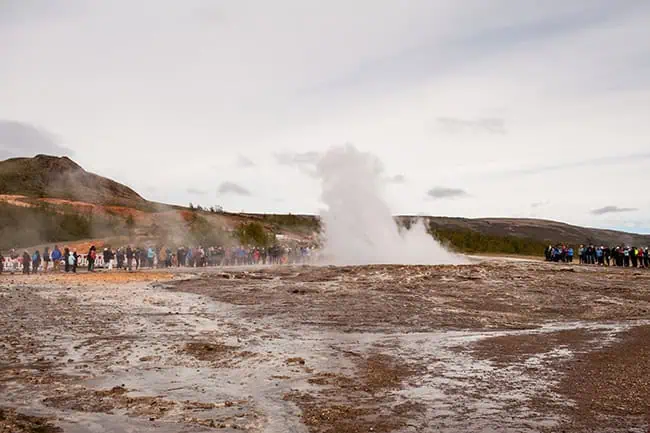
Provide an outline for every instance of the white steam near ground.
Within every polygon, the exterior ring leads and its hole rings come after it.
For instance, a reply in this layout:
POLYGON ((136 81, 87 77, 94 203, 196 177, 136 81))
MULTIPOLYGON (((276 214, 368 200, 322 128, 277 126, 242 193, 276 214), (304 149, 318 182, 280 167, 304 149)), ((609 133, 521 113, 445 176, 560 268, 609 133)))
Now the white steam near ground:
POLYGON ((466 262, 463 257, 449 252, 427 232, 424 224, 420 221, 412 225, 411 230, 399 229, 393 217, 390 208, 384 197, 383 191, 386 182, 381 162, 374 155, 358 151, 353 145, 330 148, 318 161, 316 173, 322 184, 322 201, 328 208, 320 213, 323 229, 322 235, 324 240, 323 257, 328 264, 345 265, 380 264, 457 264, 466 262))

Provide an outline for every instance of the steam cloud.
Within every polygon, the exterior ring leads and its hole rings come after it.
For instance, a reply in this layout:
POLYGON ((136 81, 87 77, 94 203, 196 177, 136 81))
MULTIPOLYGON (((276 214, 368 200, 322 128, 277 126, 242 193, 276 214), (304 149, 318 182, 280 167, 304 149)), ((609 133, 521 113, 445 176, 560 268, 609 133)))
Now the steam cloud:
POLYGON ((420 222, 412 226, 411 230, 400 230, 394 221, 390 208, 381 195, 386 181, 380 161, 371 154, 359 152, 355 147, 349 145, 331 149, 322 156, 318 163, 316 172, 322 184, 322 200, 328 207, 321 214, 325 244, 323 250, 325 260, 329 263, 341 265, 378 264, 449 264, 464 263, 463 258, 446 250, 427 233, 424 225, 420 222))

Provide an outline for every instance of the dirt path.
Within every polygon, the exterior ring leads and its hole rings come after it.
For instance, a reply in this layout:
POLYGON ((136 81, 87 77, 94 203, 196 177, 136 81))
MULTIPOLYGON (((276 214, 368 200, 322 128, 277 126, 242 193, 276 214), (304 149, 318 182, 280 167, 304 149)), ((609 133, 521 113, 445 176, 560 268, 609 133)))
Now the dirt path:
POLYGON ((4 277, 0 281, 0 431, 37 432, 192 432, 217 431, 288 432, 407 432, 647 431, 648 364, 650 345, 650 272, 530 263, 492 262, 458 267, 409 267, 401 266, 277 268, 191 272, 31 277, 4 277))

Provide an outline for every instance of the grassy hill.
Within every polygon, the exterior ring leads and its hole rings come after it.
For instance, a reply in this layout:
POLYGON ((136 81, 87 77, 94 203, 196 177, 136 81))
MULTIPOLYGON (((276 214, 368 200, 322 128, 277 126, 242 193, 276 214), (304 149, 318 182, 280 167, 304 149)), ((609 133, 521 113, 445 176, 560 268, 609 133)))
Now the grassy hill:
POLYGON ((543 250, 544 245, 562 243, 574 246, 582 244, 588 244, 612 246, 619 245, 642 246, 650 245, 650 235, 643 235, 610 230, 581 227, 559 222, 539 219, 491 218, 483 218, 475 219, 432 217, 428 219, 432 231, 438 233, 441 238, 459 246, 466 245, 471 245, 462 249, 470 250, 475 247, 477 252, 493 252, 494 244, 504 243, 504 248, 511 250, 501 252, 519 253, 512 248, 530 250, 531 246, 535 245, 543 250), (484 238, 476 237, 470 241, 466 240, 472 237, 468 233, 480 234, 484 238), (490 239, 493 245, 483 246, 490 239), (461 240, 461 235, 465 240, 461 240))
MULTIPOLYGON (((0 249, 30 246, 46 243, 88 240, 118 244, 126 243, 203 244, 247 242, 263 244, 271 242, 275 235, 284 242, 315 242, 320 225, 319 217, 311 215, 232 213, 160 204, 148 201, 130 188, 112 180, 88 172, 68 158, 40 155, 33 158, 15 158, 0 162, 0 249)), ((621 244, 641 246, 650 245, 650 236, 575 226, 553 221, 534 219, 492 218, 469 219, 465 218, 425 217, 426 223, 432 235, 451 248, 462 252, 481 253, 539 255, 548 244, 565 243, 575 246, 580 244, 615 245, 621 244)), ((398 224, 409 227, 417 217, 400 216, 395 218, 398 224)))
POLYGON ((56 198, 102 205, 108 205, 125 206, 138 209, 147 207, 149 203, 131 188, 114 181, 86 171, 67 157, 58 157, 42 155, 31 158, 14 158, 0 161, 0 194, 11 194, 39 198, 56 198))

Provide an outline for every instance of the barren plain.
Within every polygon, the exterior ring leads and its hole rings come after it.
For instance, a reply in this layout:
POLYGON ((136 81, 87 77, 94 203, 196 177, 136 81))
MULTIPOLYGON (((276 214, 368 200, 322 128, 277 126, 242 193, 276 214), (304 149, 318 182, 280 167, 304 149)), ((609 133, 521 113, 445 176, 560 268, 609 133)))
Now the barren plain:
POLYGON ((0 432, 200 432, 219 431, 339 433, 358 432, 647 432, 650 397, 650 271, 503 260, 459 266, 267 267, 29 276, 1 275, 0 287, 0 432))

